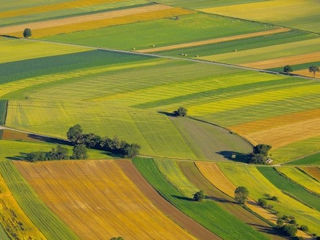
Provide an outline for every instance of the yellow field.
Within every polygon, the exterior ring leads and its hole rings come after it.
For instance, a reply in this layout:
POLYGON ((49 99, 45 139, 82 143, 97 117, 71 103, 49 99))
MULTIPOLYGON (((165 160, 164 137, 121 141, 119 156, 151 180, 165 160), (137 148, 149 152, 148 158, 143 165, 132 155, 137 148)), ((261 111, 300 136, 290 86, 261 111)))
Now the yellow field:
POLYGON ((256 62, 245 63, 240 65, 242 65, 248 67, 262 69, 267 69, 285 66, 286 65, 294 65, 306 63, 311 62, 316 62, 320 60, 320 52, 313 52, 315 53, 310 53, 306 54, 291 56, 265 60, 256 62))
MULTIPOLYGON (((28 27, 32 29, 33 37, 38 38, 50 36, 63 33, 68 33, 78 31, 96 29, 109 26, 132 23, 142 21, 158 19, 180 15, 188 14, 192 11, 179 8, 175 8, 164 5, 156 4, 154 5, 140 7, 106 12, 79 16, 60 19, 29 23, 28 27)), ((0 33, 4 34, 8 34, 21 37, 23 30, 26 26, 26 24, 4 27, 0 28, 0 33)))
POLYGON ((60 55, 73 53, 86 51, 91 50, 85 47, 67 45, 41 42, 23 41, 14 39, 2 38, 0 36, 0 47, 1 51, 0 58, 0 63, 4 63, 23 60, 28 59, 32 59, 36 58, 60 55))
POLYGON ((265 36, 283 32, 287 32, 291 30, 287 28, 276 28, 278 29, 274 29, 266 31, 257 32, 245 34, 230 36, 231 37, 226 37, 211 39, 201 41, 197 41, 188 43, 177 44, 168 46, 138 50, 137 52, 145 53, 149 53, 163 51, 171 50, 176 49, 192 47, 205 45, 210 44, 218 43, 236 40, 249 38, 261 36, 265 36))
POLYGON ((81 239, 109 239, 115 236, 121 236, 125 239, 194 239, 190 235, 168 218, 154 206, 151 202, 123 172, 114 160, 90 161, 70 161, 64 161, 44 162, 33 164, 22 162, 16 162, 15 164, 23 175, 35 190, 41 199, 62 219, 67 222, 73 231, 80 236, 81 239))
MULTIPOLYGON (((196 162, 196 165, 200 171, 208 181, 216 187, 221 191, 233 198, 234 196, 234 192, 236 188, 222 172, 218 166, 214 163, 210 162, 196 162)), ((250 199, 248 202, 248 206, 251 210, 255 212, 264 218, 274 223, 276 223, 277 218, 276 217, 276 216, 272 214, 263 208, 260 207, 254 200, 250 199)))
POLYGON ((14 198, 4 180, 0 174, 0 222, 10 237, 10 238, 15 239, 27 240, 34 239, 40 240, 41 239, 46 239, 42 234, 33 224, 30 220, 25 214, 20 207, 14 198))
POLYGON ((39 6, 20 9, 1 12, 0 13, 0 18, 7 18, 11 17, 22 16, 32 14, 42 13, 44 12, 61 10, 74 8, 79 7, 85 7, 93 5, 108 3, 120 1, 122 0, 76 0, 74 1, 64 2, 58 3, 39 6))

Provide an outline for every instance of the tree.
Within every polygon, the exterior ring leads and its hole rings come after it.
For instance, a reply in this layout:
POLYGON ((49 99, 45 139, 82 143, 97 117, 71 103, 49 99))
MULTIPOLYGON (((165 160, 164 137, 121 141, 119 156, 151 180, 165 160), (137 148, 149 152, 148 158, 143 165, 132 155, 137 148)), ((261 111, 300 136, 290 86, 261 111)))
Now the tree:
POLYGON ((202 201, 205 197, 204 192, 201 190, 197 192, 193 195, 193 200, 196 201, 202 201))
POLYGON ((253 153, 256 154, 261 154, 267 156, 269 155, 269 151, 271 150, 272 146, 265 144, 260 144, 256 145, 253 149, 253 153))
POLYGON ((73 150, 73 154, 71 158, 74 159, 87 159, 87 149, 85 145, 83 144, 78 144, 74 146, 73 150))
POLYGON ((267 206, 267 201, 264 199, 260 198, 259 200, 258 198, 258 205, 264 208, 268 207, 267 206))
POLYGON ((238 186, 240 187, 237 187, 234 193, 235 193, 235 199, 238 203, 243 204, 246 202, 249 194, 249 192, 247 188, 243 186, 238 186))
POLYGON ((300 227, 300 231, 301 230, 305 232, 309 231, 309 230, 308 226, 305 225, 301 225, 300 227))
POLYGON ((32 36, 32 32, 30 28, 25 28, 23 32, 23 34, 24 38, 28 38, 32 36))
POLYGON ((283 226, 282 229, 283 233, 288 236, 290 237, 294 237, 296 235, 297 231, 297 227, 295 225, 291 224, 287 224, 283 226))
POLYGON ((268 157, 262 154, 257 154, 254 153, 250 154, 250 163, 259 164, 266 164, 266 163, 268 159, 268 157))
POLYGON ((125 157, 132 158, 139 154, 139 151, 141 147, 137 144, 130 144, 130 145, 128 144, 125 149, 125 157))
POLYGON ((283 72, 288 74, 289 73, 293 72, 293 70, 291 66, 290 65, 286 65, 285 67, 284 65, 283 72))
POLYGON ((180 107, 175 111, 175 115, 179 117, 183 117, 187 116, 187 109, 183 107, 180 107))
POLYGON ((314 79, 316 75, 316 72, 319 72, 320 70, 318 66, 312 65, 314 66, 310 66, 309 68, 309 72, 314 74, 314 79))
POLYGON ((78 124, 75 125, 69 128, 68 133, 67 131, 67 136, 68 140, 75 144, 77 144, 81 143, 83 135, 82 134, 83 131, 82 130, 81 126, 78 124))

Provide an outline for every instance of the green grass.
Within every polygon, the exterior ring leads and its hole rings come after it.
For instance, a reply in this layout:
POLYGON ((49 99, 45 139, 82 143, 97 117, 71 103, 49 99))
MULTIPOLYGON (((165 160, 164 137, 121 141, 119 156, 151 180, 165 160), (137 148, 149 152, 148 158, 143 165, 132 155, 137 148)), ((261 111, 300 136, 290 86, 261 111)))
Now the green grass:
POLYGON ((308 225, 310 231, 315 233, 320 234, 320 231, 318 227, 320 223, 320 213, 316 210, 309 207, 303 204, 299 201, 285 194, 278 188, 273 184, 254 166, 249 166, 237 164, 223 163, 218 163, 219 167, 230 181, 236 186, 245 186, 249 191, 249 197, 257 201, 259 198, 263 198, 265 194, 269 194, 278 198, 278 201, 268 201, 268 204, 272 205, 276 211, 279 211, 278 216, 286 215, 289 216, 295 216, 298 224, 303 224, 308 225))
POLYGON ((0 227, 0 234, 1 240, 10 240, 10 239, 7 234, 3 228, 2 224, 0 227))
POLYGON ((265 236, 257 232, 247 225, 238 220, 238 219, 222 209, 217 204, 210 200, 205 200, 202 202, 196 202, 192 201, 187 197, 183 195, 180 191, 168 182, 164 175, 163 176, 152 159, 136 158, 133 161, 135 165, 142 174, 157 191, 170 202, 183 212, 188 215, 208 229, 224 239, 239 239, 239 236, 246 239, 267 239, 265 236))
POLYGON ((17 170, 10 161, 6 160, 2 160, 0 163, 0 172, 7 184, 10 190, 15 198, 22 209, 39 230, 44 234, 46 238, 50 240, 61 239, 79 239, 59 218, 55 216, 47 206, 40 200, 36 194, 26 182, 17 170))
POLYGON ((279 173, 275 168, 263 167, 259 167, 258 170, 273 184, 278 188, 292 196, 302 202, 311 207, 315 209, 320 210, 320 196, 311 193, 304 188, 300 185, 292 181, 288 178, 283 175, 279 174, 279 173))
POLYGON ((7 100, 0 100, 0 125, 4 125, 5 124, 7 112, 8 102, 7 100))
POLYGON ((309 156, 304 157, 300 159, 287 163, 289 165, 320 165, 320 153, 315 153, 317 154, 313 154, 309 156))
POLYGON ((166 51, 159 52, 160 54, 165 55, 176 56, 181 55, 181 53, 187 54, 189 58, 190 57, 201 56, 199 57, 205 56, 233 52, 236 50, 239 51, 264 47, 274 45, 287 43, 305 40, 314 38, 319 36, 315 34, 311 34, 296 30, 292 30, 292 31, 257 37, 254 37, 246 39, 236 40, 218 43, 205 45, 196 47, 192 47, 181 49, 166 51))
POLYGON ((180 16, 179 20, 165 19, 129 24, 91 30, 53 36, 45 39, 54 41, 81 44, 85 45, 110 48, 131 50, 133 48, 139 49, 150 48, 154 43, 157 47, 181 43, 207 39, 228 36, 245 33, 261 31, 269 29, 273 27, 262 24, 254 23, 243 21, 233 20, 228 18, 200 13, 180 16))

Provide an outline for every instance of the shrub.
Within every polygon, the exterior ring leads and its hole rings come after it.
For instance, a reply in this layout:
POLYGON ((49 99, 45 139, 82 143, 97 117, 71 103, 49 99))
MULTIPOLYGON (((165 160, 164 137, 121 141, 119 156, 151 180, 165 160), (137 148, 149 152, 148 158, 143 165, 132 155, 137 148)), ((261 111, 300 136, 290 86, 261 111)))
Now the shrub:
POLYGON ((57 147, 48 152, 32 152, 27 154, 26 156, 26 160, 32 162, 38 161, 55 160, 62 160, 69 159, 68 153, 68 149, 65 148, 59 145, 57 147))
POLYGON ((23 32, 23 34, 24 38, 28 38, 32 36, 32 32, 30 28, 25 28, 23 32))
POLYGON ((267 206, 267 201, 264 199, 260 198, 259 200, 258 198, 258 205, 264 208, 268 207, 267 206))
POLYGON ((180 117, 184 117, 187 116, 187 109, 183 107, 180 107, 174 112, 176 116, 180 117))
POLYGON ((295 236, 297 231, 297 227, 295 225, 291 224, 286 224, 288 225, 284 225, 282 228, 283 233, 288 236, 290 237, 294 237, 295 236))
POLYGON ((193 196, 193 200, 196 201, 202 201, 205 197, 204 193, 201 189, 200 191, 195 193, 193 196))
POLYGON ((286 65, 285 67, 284 65, 283 71, 284 73, 288 73, 293 72, 293 70, 291 66, 290 65, 286 65))
POLYGON ((269 199, 273 201, 278 201, 278 198, 275 196, 274 196, 269 199))
POLYGON ((305 232, 309 231, 309 230, 308 226, 305 225, 301 225, 300 227, 300 231, 301 230, 305 232))
POLYGON ((240 187, 237 187, 234 193, 235 193, 235 199, 238 203, 243 204, 246 202, 249 194, 249 192, 247 188, 243 186, 238 186, 240 187))

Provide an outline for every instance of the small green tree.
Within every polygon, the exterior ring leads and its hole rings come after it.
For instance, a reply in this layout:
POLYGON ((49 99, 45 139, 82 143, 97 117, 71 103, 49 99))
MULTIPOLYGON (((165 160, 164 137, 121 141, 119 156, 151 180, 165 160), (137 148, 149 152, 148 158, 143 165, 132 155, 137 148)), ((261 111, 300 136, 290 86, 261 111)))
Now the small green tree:
POLYGON ((24 38, 28 38, 32 36, 32 32, 30 28, 25 28, 23 32, 23 34, 24 38))
POLYGON ((85 145, 83 144, 78 144, 74 146, 73 150, 73 154, 71 158, 74 159, 87 159, 87 149, 85 145))
POLYGON ((258 205, 264 208, 268 207, 267 206, 267 201, 264 199, 260 198, 259 200, 258 198, 258 205))
POLYGON ((293 70, 291 66, 290 65, 286 65, 285 67, 284 65, 283 72, 288 74, 289 73, 293 72, 293 70))
POLYGON ((240 187, 237 187, 234 193, 235 195, 235 199, 238 203, 243 204, 247 201, 249 193, 249 192, 247 188, 243 186, 238 186, 240 187))
POLYGON ((316 75, 316 72, 319 72, 320 70, 318 66, 312 65, 314 66, 310 66, 309 68, 309 72, 314 74, 314 79, 316 75))
POLYGON ((80 125, 78 124, 75 125, 69 128, 68 133, 67 131, 67 136, 68 140, 75 144, 79 144, 81 141, 82 137, 82 133, 83 131, 80 125))
POLYGON ((291 224, 287 224, 283 226, 282 229, 283 233, 288 236, 290 237, 294 237, 295 236, 297 232, 297 228, 296 225, 291 224))
POLYGON ((184 117, 187 116, 187 109, 183 107, 179 107, 175 112, 175 115, 180 117, 184 117))
POLYGON ((193 195, 193 200, 196 201, 202 201, 205 197, 204 192, 201 190, 197 192, 193 195))

